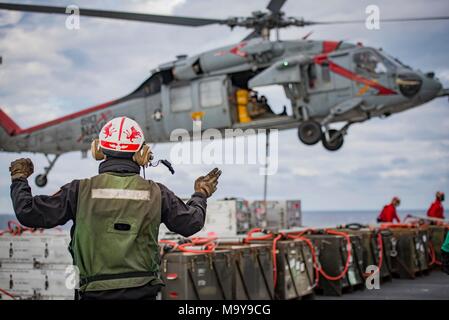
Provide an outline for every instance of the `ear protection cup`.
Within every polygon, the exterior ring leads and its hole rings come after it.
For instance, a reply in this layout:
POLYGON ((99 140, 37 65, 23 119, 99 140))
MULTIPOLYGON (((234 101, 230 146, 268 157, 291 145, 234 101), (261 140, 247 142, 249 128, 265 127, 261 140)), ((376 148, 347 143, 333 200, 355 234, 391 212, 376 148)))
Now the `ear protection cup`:
POLYGON ((153 161, 153 157, 152 152, 149 146, 145 144, 143 144, 141 149, 135 153, 133 157, 133 161, 137 163, 139 166, 143 166, 147 167, 151 162, 152 159, 153 161))
POLYGON ((91 153, 93 158, 98 161, 106 159, 105 158, 105 156, 101 149, 99 145, 99 139, 94 139, 91 144, 91 153))

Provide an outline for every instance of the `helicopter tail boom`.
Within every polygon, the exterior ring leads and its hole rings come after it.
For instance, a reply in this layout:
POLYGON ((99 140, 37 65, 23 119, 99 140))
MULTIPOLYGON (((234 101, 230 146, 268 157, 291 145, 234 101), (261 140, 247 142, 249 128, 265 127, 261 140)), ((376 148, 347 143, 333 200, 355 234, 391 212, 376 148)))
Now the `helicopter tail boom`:
POLYGON ((11 136, 21 131, 23 131, 22 130, 18 124, 11 118, 1 109, 0 110, 0 125, 6 133, 10 136, 11 136))

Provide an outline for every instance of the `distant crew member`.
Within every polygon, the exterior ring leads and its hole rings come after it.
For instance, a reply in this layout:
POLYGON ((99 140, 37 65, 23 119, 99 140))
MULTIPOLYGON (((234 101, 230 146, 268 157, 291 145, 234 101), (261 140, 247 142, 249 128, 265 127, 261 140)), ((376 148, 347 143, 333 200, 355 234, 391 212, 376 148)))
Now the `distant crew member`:
POLYGON ((434 218, 445 219, 444 214, 444 209, 442 205, 443 200, 444 202, 445 197, 444 193, 439 191, 436 194, 436 196, 435 201, 432 203, 427 212, 427 216, 431 218, 434 218))
POLYGON ((383 222, 388 223, 394 222, 395 220, 399 223, 400 223, 400 219, 398 215, 397 214, 396 209, 400 204, 400 200, 398 197, 394 197, 389 205, 384 206, 383 210, 382 211, 378 217, 377 220, 378 224, 383 222))
POLYGON ((163 284, 160 278, 159 265, 158 233, 160 223, 164 223, 168 229, 187 237, 192 235, 202 229, 205 220, 207 199, 215 192, 221 171, 216 168, 207 175, 197 178, 194 184, 195 192, 186 204, 164 185, 140 177, 140 168, 148 166, 153 158, 150 147, 145 144, 143 131, 135 121, 126 117, 120 117, 111 120, 102 128, 98 138, 92 142, 91 151, 95 160, 103 160, 99 166, 99 174, 91 178, 73 181, 65 185, 53 196, 33 196, 27 178, 34 172, 34 166, 30 159, 19 159, 12 162, 10 168, 12 178, 11 196, 17 219, 25 226, 33 228, 52 228, 72 220, 70 252, 75 266, 79 269, 80 287, 76 292, 76 299, 90 300, 105 299, 154 299, 163 284))

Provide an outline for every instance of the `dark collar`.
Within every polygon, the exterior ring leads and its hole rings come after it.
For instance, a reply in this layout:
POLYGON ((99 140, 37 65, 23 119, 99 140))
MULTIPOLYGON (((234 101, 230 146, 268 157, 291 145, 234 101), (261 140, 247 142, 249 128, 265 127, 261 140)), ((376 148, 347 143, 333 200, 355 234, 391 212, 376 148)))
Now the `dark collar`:
POLYGON ((129 159, 111 158, 107 158, 106 160, 100 163, 99 168, 99 174, 108 172, 125 173, 131 173, 140 174, 140 168, 138 164, 137 164, 133 161, 129 159))

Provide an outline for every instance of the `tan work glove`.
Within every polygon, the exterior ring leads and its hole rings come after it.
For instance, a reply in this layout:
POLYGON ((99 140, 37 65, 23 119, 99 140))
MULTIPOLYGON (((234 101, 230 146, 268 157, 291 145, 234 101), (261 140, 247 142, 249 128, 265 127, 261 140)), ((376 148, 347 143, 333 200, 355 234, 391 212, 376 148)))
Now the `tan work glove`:
POLYGON ((16 160, 12 162, 9 168, 9 170, 11 173, 11 180, 17 179, 19 178, 23 178, 27 179, 34 171, 34 166, 32 161, 28 158, 22 158, 16 160))
POLYGON ((217 189, 218 179, 222 172, 218 168, 214 168, 213 170, 209 172, 206 176, 202 176, 196 179, 195 182, 194 186, 195 192, 199 192, 204 194, 207 196, 205 197, 210 197, 216 190, 217 189))

